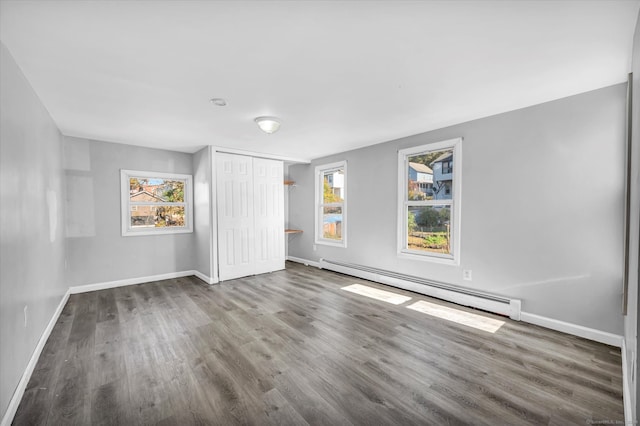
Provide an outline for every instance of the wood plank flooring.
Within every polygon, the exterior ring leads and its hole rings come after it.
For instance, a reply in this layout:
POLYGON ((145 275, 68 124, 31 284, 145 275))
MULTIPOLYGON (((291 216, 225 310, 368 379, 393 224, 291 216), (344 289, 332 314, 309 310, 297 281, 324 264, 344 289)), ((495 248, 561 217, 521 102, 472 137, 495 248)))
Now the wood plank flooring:
MULTIPOLYGON (((289 425, 416 425, 420 424, 561 425, 623 421, 620 349, 507 319, 505 325, 493 334, 430 316, 405 307, 421 299, 469 311, 473 310, 347 276, 290 263, 286 270, 207 286, 194 277, 162 281, 71 296, 43 351, 14 419, 15 425, 205 425, 262 424, 289 425), (410 301, 397 306, 340 290, 350 284, 362 284, 411 297, 410 301)), ((475 311, 491 318, 503 318, 475 311)))

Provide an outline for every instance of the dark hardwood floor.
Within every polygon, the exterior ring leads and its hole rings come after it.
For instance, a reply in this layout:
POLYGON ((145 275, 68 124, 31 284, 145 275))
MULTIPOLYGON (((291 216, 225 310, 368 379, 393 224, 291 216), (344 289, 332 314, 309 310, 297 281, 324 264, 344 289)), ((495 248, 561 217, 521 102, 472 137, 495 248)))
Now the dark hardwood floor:
MULTIPOLYGON (((143 284, 71 296, 43 351, 18 410, 13 424, 88 425, 116 424, 123 425, 253 424, 302 425, 307 424, 350 425, 486 424, 491 425, 547 424, 560 425, 623 421, 620 349, 522 323, 509 321, 493 335, 406 308, 415 301, 433 299, 327 271, 288 263, 287 270, 208 286, 193 277, 143 284), (339 289, 354 282, 411 296, 412 301, 396 306, 339 289)), ((472 310, 438 301, 434 302, 468 311, 472 310)))

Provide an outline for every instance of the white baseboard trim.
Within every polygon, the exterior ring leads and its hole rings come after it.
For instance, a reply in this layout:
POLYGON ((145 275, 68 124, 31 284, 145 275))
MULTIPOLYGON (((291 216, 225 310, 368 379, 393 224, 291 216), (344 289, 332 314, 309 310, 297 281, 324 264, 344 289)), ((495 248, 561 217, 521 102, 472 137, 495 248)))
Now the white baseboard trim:
POLYGON ((471 307, 507 316, 516 321, 520 321, 521 301, 498 295, 492 295, 478 291, 474 292, 466 292, 460 287, 445 283, 431 282, 414 276, 399 274, 395 272, 356 264, 350 264, 321 258, 319 263, 321 268, 406 290, 455 303, 459 305, 471 307))
MULTIPOLYGON (((75 294, 113 288, 162 280, 178 278, 196 275, 197 277, 196 271, 190 270, 189 271, 185 271, 162 274, 157 275, 134 278, 113 281, 70 287, 70 293, 75 294)), ((204 281, 208 282, 209 277, 207 277, 203 274, 199 274, 203 277, 208 278, 204 281)))
POLYGON ((194 269, 193 274, 201 280, 210 285, 215 284, 219 282, 217 279, 210 277, 194 269))
MULTIPOLYGON (((584 338, 620 348, 623 342, 623 336, 590 328, 579 325, 558 320, 526 312, 520 312, 519 320, 547 328, 584 338)), ((321 263, 305 259, 292 256, 287 256, 287 260, 310 266, 321 268, 321 263)), ((424 294, 424 292, 414 288, 405 288, 408 290, 424 294)), ((377 281, 383 284, 392 285, 392 283, 380 281, 376 279, 371 280, 377 281)), ((369 277, 363 277, 366 279, 372 279, 369 277)), ((359 276, 358 274, 350 274, 352 275, 359 276)))
POLYGON ((533 324, 580 337, 620 348, 623 342, 623 337, 619 335, 590 328, 575 324, 562 321, 525 312, 521 312, 521 321, 527 322, 533 324))
POLYGON ((64 295, 47 326, 41 336, 35 348, 24 372, 16 388, 0 424, 0 426, 8 426, 12 423, 29 381, 45 345, 63 309, 67 302, 71 293, 69 288, 64 295))
POLYGON ((303 264, 306 266, 312 266, 317 268, 321 268, 319 262, 296 257, 292 256, 287 256, 286 259, 287 260, 294 262, 303 264))
POLYGON ((622 364, 622 376, 623 398, 623 404, 625 424, 631 425, 636 423, 633 422, 633 414, 630 388, 631 380, 630 374, 629 370, 627 366, 627 361, 626 344, 625 339, 623 339, 621 348, 622 364))

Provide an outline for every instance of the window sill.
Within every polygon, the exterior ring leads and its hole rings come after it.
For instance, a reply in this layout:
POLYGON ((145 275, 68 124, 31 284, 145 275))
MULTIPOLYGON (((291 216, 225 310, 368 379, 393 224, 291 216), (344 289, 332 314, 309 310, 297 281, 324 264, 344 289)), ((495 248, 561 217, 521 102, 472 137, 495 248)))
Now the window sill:
POLYGON ((441 257, 423 254, 419 254, 411 252, 403 251, 398 251, 398 258, 429 262, 447 265, 454 266, 459 266, 459 259, 453 258, 441 257))
POLYGON ((157 230, 152 230, 128 231, 122 233, 123 238, 124 237, 147 236, 156 235, 165 235, 178 234, 193 233, 192 229, 168 230, 157 230))
POLYGON ((315 244, 335 247, 346 248, 346 242, 342 241, 343 242, 336 242, 325 240, 317 240, 313 243, 315 244))

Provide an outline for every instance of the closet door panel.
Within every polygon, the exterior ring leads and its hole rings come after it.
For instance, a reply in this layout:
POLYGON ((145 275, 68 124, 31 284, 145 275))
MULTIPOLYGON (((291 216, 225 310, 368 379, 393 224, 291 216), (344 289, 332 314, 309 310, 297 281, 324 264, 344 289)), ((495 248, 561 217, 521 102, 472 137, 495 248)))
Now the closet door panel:
POLYGON ((255 253, 256 273, 264 273, 284 269, 285 265, 284 228, 284 181, 283 165, 282 161, 254 158, 254 192, 255 202, 254 206, 255 240, 255 253))
POLYGON ((219 280, 226 280, 255 274, 255 260, 254 209, 253 158, 236 155, 216 153, 216 173, 218 229, 219 269, 219 280))

